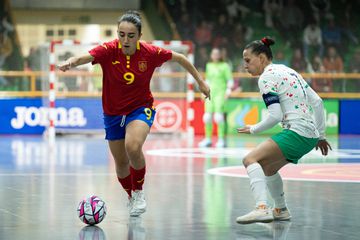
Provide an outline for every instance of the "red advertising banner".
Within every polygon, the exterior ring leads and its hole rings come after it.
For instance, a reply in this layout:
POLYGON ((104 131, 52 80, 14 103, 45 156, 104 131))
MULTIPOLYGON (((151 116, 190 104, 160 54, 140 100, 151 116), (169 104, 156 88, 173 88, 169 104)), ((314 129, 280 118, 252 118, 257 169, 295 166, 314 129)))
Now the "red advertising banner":
MULTIPOLYGON (((187 105, 186 99, 158 99, 153 103, 156 109, 156 113, 154 123, 151 129, 152 132, 162 132, 166 133, 175 132, 186 132, 187 122, 187 105)), ((203 100, 197 99, 193 103, 194 113, 194 125, 195 135, 204 135, 204 126, 202 118, 204 111, 204 104, 203 100)))
POLYGON ((155 110, 156 108, 156 113, 153 125, 151 129, 152 132, 162 132, 166 133, 175 132, 186 132, 186 99, 158 99, 154 101, 155 110))

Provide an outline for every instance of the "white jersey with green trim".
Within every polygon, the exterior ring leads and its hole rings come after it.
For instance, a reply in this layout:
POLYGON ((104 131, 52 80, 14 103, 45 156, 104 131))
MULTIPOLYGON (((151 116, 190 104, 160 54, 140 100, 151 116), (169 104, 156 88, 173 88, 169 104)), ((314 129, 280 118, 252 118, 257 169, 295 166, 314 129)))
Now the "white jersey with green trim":
POLYGON ((310 87, 300 74, 294 70, 282 64, 268 64, 259 78, 258 83, 261 94, 269 94, 267 93, 278 95, 281 108, 283 113, 282 126, 285 129, 289 129, 297 133, 302 136, 309 138, 319 138, 319 133, 313 115, 313 110, 309 102, 314 98, 318 97, 314 91, 309 91, 310 87))

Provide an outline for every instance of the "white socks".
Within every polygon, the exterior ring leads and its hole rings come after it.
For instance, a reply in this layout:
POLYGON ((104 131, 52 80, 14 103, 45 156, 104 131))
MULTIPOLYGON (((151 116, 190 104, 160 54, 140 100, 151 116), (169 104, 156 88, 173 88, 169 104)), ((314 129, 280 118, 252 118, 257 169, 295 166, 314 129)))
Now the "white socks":
POLYGON ((250 186, 254 197, 256 202, 256 206, 263 205, 267 205, 267 189, 269 190, 270 194, 273 199, 275 204, 275 208, 279 208, 281 209, 286 208, 286 203, 284 195, 283 186, 283 182, 281 177, 279 173, 277 173, 271 176, 265 176, 261 166, 259 163, 253 163, 246 168, 250 179, 250 186))
POLYGON ((252 164, 251 164, 246 168, 250 179, 250 186, 254 197, 256 202, 256 206, 262 205, 266 205, 267 207, 267 189, 264 172, 260 164, 258 163, 254 163, 252 164))
POLYGON ((269 177, 268 175, 266 178, 267 186, 272 197, 275 203, 275 208, 279 208, 282 209, 282 208, 286 208, 286 204, 284 195, 283 186, 283 182, 281 177, 279 173, 277 173, 269 177))

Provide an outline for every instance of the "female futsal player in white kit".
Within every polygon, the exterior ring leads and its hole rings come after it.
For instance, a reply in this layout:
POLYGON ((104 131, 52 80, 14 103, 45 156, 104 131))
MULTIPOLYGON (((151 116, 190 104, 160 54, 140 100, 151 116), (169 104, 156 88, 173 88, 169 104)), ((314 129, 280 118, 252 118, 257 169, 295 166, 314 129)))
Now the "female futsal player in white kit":
POLYGON ((272 63, 272 52, 270 47, 275 42, 270 38, 266 37, 261 40, 256 40, 246 46, 243 55, 246 70, 253 76, 260 76, 258 82, 259 88, 269 113, 267 118, 254 125, 238 128, 238 133, 255 134, 267 130, 281 122, 284 130, 259 145, 242 160, 249 176, 251 189, 256 202, 254 210, 245 215, 238 217, 236 221, 241 224, 257 222, 270 222, 274 220, 289 220, 291 216, 285 201, 282 179, 278 172, 282 167, 289 163, 297 164, 298 160, 314 148, 320 148, 323 155, 327 155, 330 145, 325 138, 325 121, 323 104, 321 99, 306 82, 299 73, 284 65, 272 63), (267 198, 267 188, 274 200, 275 208, 270 208, 267 198))

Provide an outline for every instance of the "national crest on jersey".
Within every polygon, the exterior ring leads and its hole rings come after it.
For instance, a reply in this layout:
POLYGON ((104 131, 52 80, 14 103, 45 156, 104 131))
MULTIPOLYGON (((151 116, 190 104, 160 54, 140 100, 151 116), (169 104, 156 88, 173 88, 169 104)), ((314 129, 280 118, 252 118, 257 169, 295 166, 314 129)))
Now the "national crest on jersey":
POLYGON ((147 70, 147 61, 139 61, 138 64, 139 71, 144 72, 147 70))

